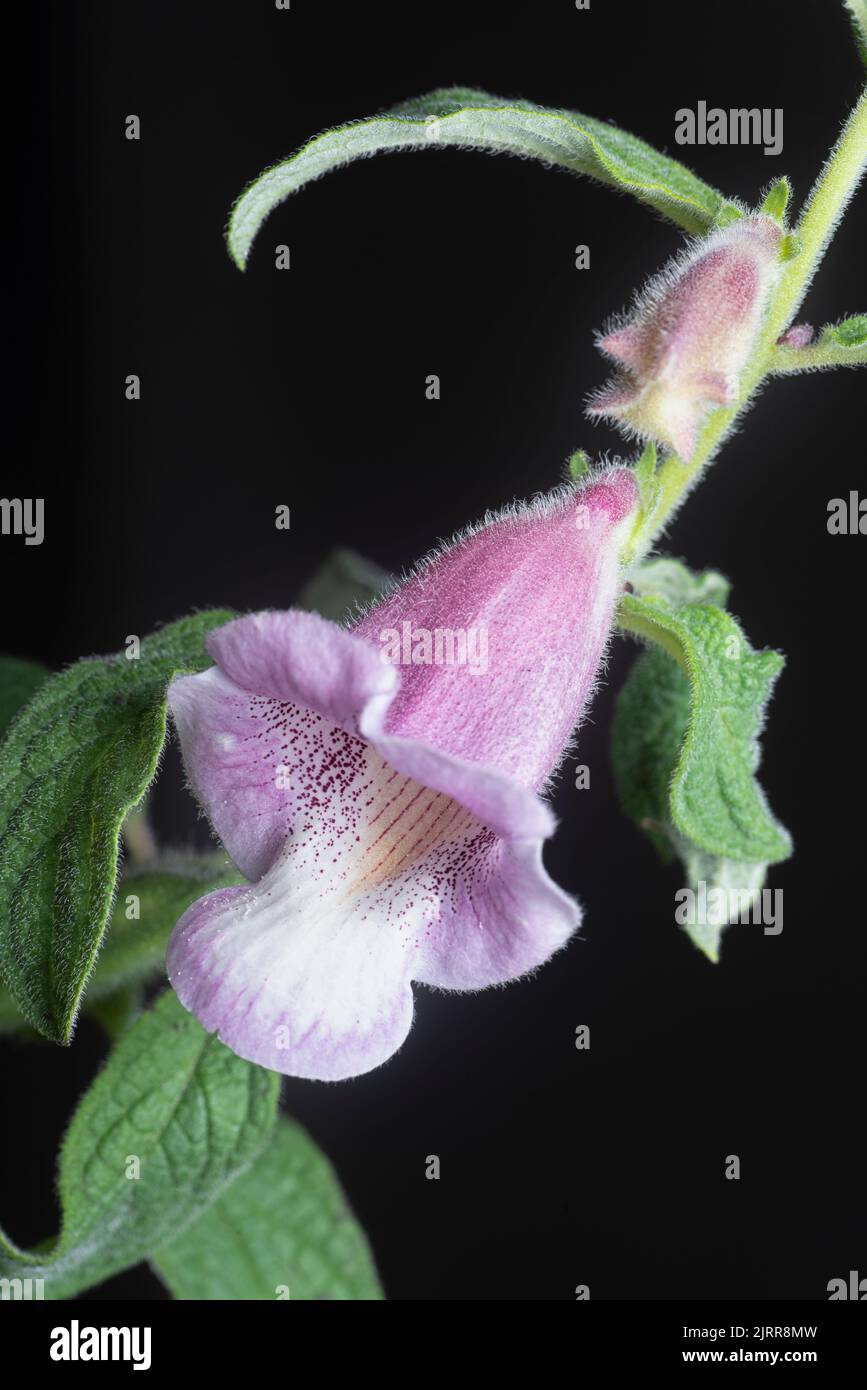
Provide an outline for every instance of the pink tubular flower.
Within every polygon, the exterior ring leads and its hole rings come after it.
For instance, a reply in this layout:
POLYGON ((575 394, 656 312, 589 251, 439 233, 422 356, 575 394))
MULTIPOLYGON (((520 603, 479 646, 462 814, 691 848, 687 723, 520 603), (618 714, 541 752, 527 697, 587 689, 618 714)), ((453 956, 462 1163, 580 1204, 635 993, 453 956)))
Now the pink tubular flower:
POLYGON ((265 612, 233 621, 207 639, 215 667, 174 681, 168 694, 191 786, 249 886, 219 890, 194 903, 175 928, 168 950, 169 977, 183 1004, 238 1054, 273 1070, 296 1076, 334 1080, 366 1072, 391 1056, 406 1038, 413 1014, 412 979, 446 989, 473 990, 523 976, 565 944, 581 920, 577 904, 553 884, 542 866, 542 845, 555 823, 541 792, 564 754, 597 678, 621 584, 619 552, 638 498, 632 473, 613 468, 587 484, 496 515, 430 558, 349 630, 305 611, 265 612))
POLYGON ((695 243, 648 284, 629 319, 597 340, 599 349, 622 368, 618 377, 590 398, 587 414, 611 419, 629 435, 655 440, 688 461, 693 454, 700 426, 711 407, 735 403, 739 376, 754 346, 768 294, 776 278, 782 230, 772 218, 758 214, 735 222, 695 243))

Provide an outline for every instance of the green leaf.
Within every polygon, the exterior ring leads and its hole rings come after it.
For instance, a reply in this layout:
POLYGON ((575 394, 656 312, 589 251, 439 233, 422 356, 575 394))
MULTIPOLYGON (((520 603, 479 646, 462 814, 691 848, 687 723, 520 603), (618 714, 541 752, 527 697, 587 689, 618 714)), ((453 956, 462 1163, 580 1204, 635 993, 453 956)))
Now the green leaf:
POLYGON ((730 587, 729 582, 720 572, 709 570, 697 575, 681 562, 668 557, 656 557, 641 565, 631 576, 632 585, 639 597, 651 598, 655 596, 666 600, 675 607, 685 604, 706 603, 722 607, 727 603, 730 587))
POLYGON ((9 726, 14 718, 32 697, 48 677, 49 673, 45 667, 27 660, 5 656, 0 658, 0 740, 5 735, 9 726))
MULTIPOLYGON (((702 882, 708 895, 715 889, 725 889, 737 920, 764 883, 767 863, 732 859, 700 850, 675 824, 671 785, 682 765, 693 712, 693 691, 686 670, 662 647, 649 647, 637 660, 618 697, 612 728, 612 755, 616 785, 625 812, 645 831, 665 863, 677 856, 684 865, 687 885, 697 893, 702 882)), ((644 567, 662 587, 693 592, 699 605, 703 595, 722 584, 727 591, 727 582, 714 572, 694 577, 678 562, 659 559, 644 567)), ((711 961, 718 961, 721 935, 727 923, 714 913, 696 911, 683 927, 694 943, 711 961)))
MULTIPOLYGON (((164 976, 165 951, 170 934, 183 912, 207 892, 245 882, 221 852, 196 856, 166 856, 141 869, 126 870, 121 878, 108 929, 93 971, 87 982, 83 1007, 101 1014, 101 1006, 117 994, 164 976)), ((0 986, 0 1033, 22 1025, 23 1018, 11 994, 0 986)))
POLYGON ((591 462, 590 457, 584 450, 578 449, 568 459, 567 467, 570 481, 577 485, 586 477, 589 472, 591 462))
POLYGON ((657 643, 678 663, 689 681, 689 715, 668 791, 670 818, 681 835, 706 853, 738 861, 772 863, 788 857, 791 851, 790 837, 772 815, 755 777, 759 759, 758 738, 770 693, 785 660, 775 651, 753 651, 734 618, 708 603, 687 603, 677 606, 662 596, 645 597, 633 593, 622 600, 618 619, 622 628, 657 643))
POLYGON ((382 1295, 366 1239, 347 1206, 331 1165, 301 1128, 281 1116, 270 1142, 255 1162, 185 1233, 152 1253, 151 1262, 177 1300, 380 1300, 382 1295))
POLYGON ((241 1059, 203 1029, 169 990, 121 1039, 75 1113, 61 1150, 59 1181, 62 1223, 57 1240, 33 1251, 22 1251, 0 1233, 0 1278, 44 1278, 46 1299, 66 1298, 145 1258, 149 1251, 184 1231, 258 1155, 274 1126, 280 1078, 241 1059))
POLYGON ((785 217, 791 194, 791 186, 787 177, 783 176, 772 185, 764 199, 761 210, 765 214, 771 217, 781 225, 785 223, 785 217))
POLYGON ((530 157, 589 176, 606 185, 630 193, 690 232, 706 234, 723 206, 723 196, 680 164, 631 134, 605 122, 567 110, 542 108, 524 100, 503 99, 475 89, 449 88, 398 105, 382 115, 337 127, 317 136, 293 156, 265 171, 243 192, 231 211, 227 236, 229 252, 239 269, 245 268, 254 239, 270 211, 311 180, 356 159, 389 150, 458 147, 530 157))
POLYGON ((743 219, 746 214, 745 208, 740 205, 729 200, 723 199, 714 218, 711 230, 718 230, 723 229, 743 219))
POLYGON ((726 927, 740 920, 748 920, 765 882, 767 865, 738 862, 704 854, 684 841, 678 849, 685 867, 687 884, 695 894, 692 916, 695 920, 684 924, 684 929, 698 948, 715 964, 719 959, 721 938, 726 927), (721 912, 717 906, 718 899, 724 906, 721 912), (704 898, 700 885, 704 885, 704 898))
POLYGON ((612 752, 615 780, 624 810, 645 831, 666 863, 676 855, 684 865, 688 885, 696 892, 695 909, 683 929, 712 961, 718 960, 721 934, 729 920, 744 920, 764 882, 767 864, 789 854, 790 838, 772 817, 754 776, 758 760, 757 737, 770 689, 783 661, 775 652, 752 653, 736 622, 714 605, 726 602, 729 582, 714 570, 695 576, 681 563, 662 557, 644 563, 632 576, 635 594, 622 601, 621 626, 657 642, 639 656, 618 698, 612 729, 612 752), (723 888, 732 916, 718 911, 712 890, 723 888), (708 910, 701 911, 699 885, 704 884, 708 910))
POLYGON ((821 331, 819 338, 820 343, 835 343, 848 348, 855 348, 863 346, 867 341, 867 314, 858 314, 847 318, 835 324, 826 325, 821 331))
POLYGON ((27 1020, 42 1034, 60 1043, 69 1041, 79 1003, 105 931, 114 892, 120 828, 128 811, 142 799, 155 774, 166 733, 166 687, 176 672, 201 670, 211 664, 202 642, 207 632, 232 618, 229 612, 200 613, 167 627, 141 644, 140 658, 129 661, 125 655, 85 660, 46 681, 12 726, 0 750, 0 970, 27 1020))
POLYGON ((648 441, 641 454, 631 465, 639 493, 639 505, 635 515, 630 535, 623 548, 622 557, 624 563, 632 572, 634 555, 646 551, 645 538, 653 534, 655 518, 663 498, 663 493, 657 469, 657 450, 654 441, 648 441))
POLYGON ((844 4, 849 11, 858 50, 864 63, 867 64, 867 0, 844 0, 844 4))
POLYGON ((297 607, 317 612, 337 623, 357 614, 358 609, 366 606, 384 593, 392 584, 390 575, 349 548, 336 548, 307 583, 296 600, 297 607))
POLYGON ((624 812, 647 834, 665 862, 673 859, 672 830, 668 793, 673 771, 677 765, 689 720, 691 703, 689 681, 682 669, 662 649, 650 648, 639 656, 618 696, 612 727, 612 758, 616 785, 624 812))
POLYGON ((648 505, 652 505, 653 495, 657 488, 656 478, 657 460, 657 453, 655 441, 648 441, 634 467, 635 478, 639 488, 643 509, 647 509, 648 505))

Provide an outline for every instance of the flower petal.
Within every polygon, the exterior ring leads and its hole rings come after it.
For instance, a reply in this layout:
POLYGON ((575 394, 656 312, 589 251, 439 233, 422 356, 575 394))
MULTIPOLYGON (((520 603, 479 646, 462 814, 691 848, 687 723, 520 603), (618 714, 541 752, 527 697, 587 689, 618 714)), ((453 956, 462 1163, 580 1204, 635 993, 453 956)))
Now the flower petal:
POLYGON ((167 697, 180 736, 189 783, 233 861, 247 878, 258 879, 274 862, 299 811, 316 809, 317 786, 326 805, 332 749, 308 732, 293 712, 298 706, 315 707, 340 727, 355 728, 357 712, 369 701, 396 688, 397 674, 371 646, 314 614, 294 611, 261 614, 236 620, 211 635, 209 650, 220 664, 202 674, 174 680, 167 697))
POLYGON ((380 920, 359 921, 355 913, 334 910, 327 915, 302 893, 289 900, 278 879, 269 876, 253 887, 222 890, 198 901, 185 913, 172 936, 167 957, 169 978, 183 1005, 237 1054, 268 1069, 310 1079, 337 1080, 367 1072, 388 1059, 402 1045, 412 1023, 413 1003, 409 969, 411 959, 399 934, 380 920))
POLYGON ((414 978, 424 984, 452 990, 475 990, 517 979, 542 965, 571 938, 581 921, 578 904, 551 881, 543 867, 540 843, 497 839, 456 886, 456 890, 445 903, 436 929, 429 934, 421 962, 415 966, 414 978))
POLYGON ((622 580, 619 552, 639 497, 632 472, 614 467, 578 489, 567 487, 520 509, 507 509, 422 563, 410 577, 367 612, 356 631, 384 650, 398 645, 397 638, 417 634, 427 640, 418 654, 408 642, 399 652, 401 679, 383 724, 384 732, 430 745, 466 763, 496 769, 531 790, 545 786, 578 726, 603 657, 622 580), (468 654, 474 633, 477 664, 430 659, 435 639, 462 638, 468 654))
POLYGON ((174 680, 167 696, 180 735, 189 783, 235 864, 249 879, 259 878, 273 863, 298 817, 325 813, 335 785, 334 746, 312 718, 298 718, 298 710, 314 710, 343 731, 360 731, 395 769, 463 802, 482 822, 502 834, 545 839, 555 824, 547 804, 508 775, 462 760, 418 740, 385 735, 383 727, 398 684, 398 673, 368 641, 313 614, 292 611, 242 618, 218 630, 208 648, 233 674, 258 681, 270 694, 254 694, 217 667, 199 675, 174 680), (310 646, 316 647, 318 665, 310 662, 310 646))
POLYGON ((239 686, 258 695, 310 706, 337 724, 352 731, 359 706, 374 695, 393 693, 397 685, 396 671, 385 661, 377 644, 368 643, 315 613, 297 610, 263 612, 233 621, 213 631, 207 638, 207 648, 223 672, 239 686))
MULTIPOLYGON (((303 734, 300 767, 319 763, 317 749, 330 749, 328 801, 299 816, 281 854, 257 885, 220 891, 192 905, 173 932, 168 954, 169 977, 182 1002, 235 1052, 261 1065, 297 1076, 333 1080, 371 1070, 392 1054, 404 1040, 412 1019, 411 978, 451 988, 479 988, 521 975, 540 964, 567 941, 577 923, 578 909, 544 874, 539 841, 503 841, 455 799, 399 774, 374 748, 311 711, 296 706, 293 717, 303 734)), ((306 796, 302 787, 295 797, 300 808, 306 796)))
POLYGON ((400 1046, 412 1022, 411 978, 450 988, 479 988, 516 977, 538 966, 569 939, 579 920, 578 906, 551 882, 542 866, 541 843, 555 822, 542 799, 504 774, 468 763, 415 740, 383 732, 398 675, 365 640, 305 614, 284 614, 280 622, 240 619, 216 647, 230 670, 239 654, 269 695, 246 691, 219 668, 172 683, 169 699, 181 733, 189 776, 235 860, 258 883, 213 894, 190 907, 173 933, 168 955, 169 977, 183 1003, 242 1057, 294 1075, 336 1080, 377 1066, 400 1046), (321 700, 325 710, 287 700, 312 632, 319 647, 322 688, 311 674, 302 688, 308 701, 321 700), (278 644, 279 670, 267 648, 278 644))

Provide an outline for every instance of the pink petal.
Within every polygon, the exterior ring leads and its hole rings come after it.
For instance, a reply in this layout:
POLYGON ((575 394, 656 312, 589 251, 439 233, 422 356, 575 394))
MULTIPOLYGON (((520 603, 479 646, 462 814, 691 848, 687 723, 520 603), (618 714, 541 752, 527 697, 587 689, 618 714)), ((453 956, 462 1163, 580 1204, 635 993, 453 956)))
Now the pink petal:
MULTIPOLYGON (((475 674, 465 667, 430 664, 401 664, 401 682, 380 732, 368 731, 391 762, 399 756, 384 744, 382 735, 409 737, 469 763, 497 769, 533 790, 544 786, 578 724, 604 652, 621 583, 616 532, 629 518, 638 496, 632 473, 618 468, 577 492, 570 488, 522 512, 499 517, 436 556, 366 615, 355 631, 372 642, 383 642, 384 634, 403 630, 485 632, 487 649, 486 669, 475 674)), ((415 760, 404 769, 425 780, 426 773, 415 760)))
POLYGON ((462 877, 446 904, 435 932, 431 932, 420 963, 416 965, 413 978, 425 984, 451 990, 475 990, 514 980, 538 968, 566 943, 580 923, 578 905, 553 883, 543 869, 541 842, 518 840, 492 842, 486 862, 477 865, 474 874, 462 877))
POLYGON ((586 413, 590 416, 608 417, 614 419, 625 414, 640 398, 640 388, 625 378, 619 378, 594 393, 587 406, 586 413))
POLYGON ((639 367, 647 348, 644 336, 638 327, 630 325, 609 333, 597 339, 597 346, 604 354, 629 367, 639 367))
POLYGON ((736 398, 736 390, 722 372, 705 371, 696 374, 692 381, 697 399, 720 405, 732 405, 736 398))

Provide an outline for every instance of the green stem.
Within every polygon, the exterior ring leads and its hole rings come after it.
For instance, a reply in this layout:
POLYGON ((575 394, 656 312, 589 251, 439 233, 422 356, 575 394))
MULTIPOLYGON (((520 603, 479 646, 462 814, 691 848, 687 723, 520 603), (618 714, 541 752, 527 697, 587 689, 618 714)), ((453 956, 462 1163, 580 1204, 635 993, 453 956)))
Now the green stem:
POLYGON ((855 190, 867 163, 867 93, 865 89, 814 185, 795 231, 798 252, 785 264, 770 301, 763 327, 743 375, 738 400, 731 406, 715 410, 704 425, 696 450, 688 463, 673 454, 666 457, 657 474, 658 500, 637 541, 636 558, 646 554, 733 428, 736 421, 766 377, 776 370, 777 340, 793 320, 827 248, 837 224, 855 190))
POLYGON ((801 348, 778 345, 772 353, 768 368, 769 373, 775 375, 791 375, 801 372, 840 366, 867 365, 867 344, 851 347, 838 342, 818 343, 801 348))

